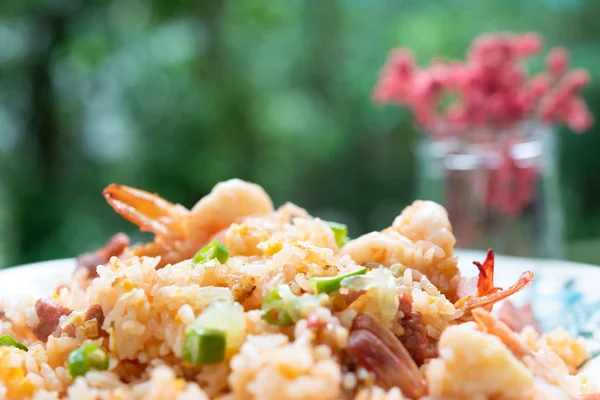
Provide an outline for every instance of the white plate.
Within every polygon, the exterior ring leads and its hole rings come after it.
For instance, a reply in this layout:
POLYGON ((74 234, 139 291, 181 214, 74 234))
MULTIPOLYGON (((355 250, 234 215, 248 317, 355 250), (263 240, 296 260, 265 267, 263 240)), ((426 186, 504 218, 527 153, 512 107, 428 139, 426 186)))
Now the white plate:
MULTIPOLYGON (((513 284, 523 271, 530 270, 536 274, 534 283, 513 298, 517 302, 530 301, 533 305, 534 311, 544 330, 550 330, 562 325, 572 335, 584 336, 591 351, 596 353, 600 348, 600 267, 563 261, 518 258, 505 256, 496 256, 495 285, 505 287, 513 284)), ((58 284, 68 281, 75 266, 74 258, 32 264, 0 270, 0 299, 12 302, 25 297, 32 297, 36 298, 50 294, 58 284)), ((476 261, 482 262, 485 258, 485 252, 460 250, 456 252, 460 260, 459 264, 464 276, 475 276, 477 271, 471 262, 476 261)), ((600 356, 586 365, 585 370, 600 377, 600 356)))
POLYGON ((36 298, 51 294, 58 284, 64 283, 68 281, 75 267, 75 259, 61 259, 24 265, 0 270, 0 299, 7 301, 13 301, 28 297, 32 297, 36 298))

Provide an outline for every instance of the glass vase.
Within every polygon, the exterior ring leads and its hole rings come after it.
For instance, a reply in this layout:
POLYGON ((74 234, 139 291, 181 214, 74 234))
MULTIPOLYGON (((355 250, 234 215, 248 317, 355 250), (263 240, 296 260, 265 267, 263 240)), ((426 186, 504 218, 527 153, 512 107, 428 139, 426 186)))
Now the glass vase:
POLYGON ((524 122, 507 129, 480 129, 433 139, 431 135, 425 135, 416 148, 419 169, 418 198, 433 200, 442 204, 447 208, 457 241, 457 247, 484 250, 490 248, 500 254, 556 258, 561 258, 563 254, 562 235, 562 216, 558 183, 557 153, 555 147, 555 136, 553 128, 534 122, 524 122))

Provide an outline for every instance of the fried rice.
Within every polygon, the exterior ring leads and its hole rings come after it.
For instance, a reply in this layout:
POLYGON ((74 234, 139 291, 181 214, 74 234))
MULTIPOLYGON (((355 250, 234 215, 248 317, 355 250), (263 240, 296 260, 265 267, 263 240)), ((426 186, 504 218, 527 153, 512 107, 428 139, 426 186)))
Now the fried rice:
POLYGON ((0 302, 0 336, 6 340, 0 347, 0 399, 67 399, 427 399, 431 400, 490 399, 591 399, 598 390, 578 369, 589 357, 582 341, 562 331, 538 333, 533 322, 520 330, 491 312, 494 305, 527 285, 533 274, 524 274, 514 286, 504 289, 493 286, 493 252, 479 268, 479 277, 462 278, 453 252, 455 241, 446 211, 436 203, 418 200, 404 210, 387 229, 347 240, 345 227, 312 217, 307 211, 289 203, 275 210, 269 197, 259 186, 238 180, 220 183, 190 210, 140 190, 111 184, 104 195, 117 212, 156 236, 153 242, 131 246, 122 233, 100 250, 80 257, 71 281, 58 286, 51 296, 12 303, 0 302))

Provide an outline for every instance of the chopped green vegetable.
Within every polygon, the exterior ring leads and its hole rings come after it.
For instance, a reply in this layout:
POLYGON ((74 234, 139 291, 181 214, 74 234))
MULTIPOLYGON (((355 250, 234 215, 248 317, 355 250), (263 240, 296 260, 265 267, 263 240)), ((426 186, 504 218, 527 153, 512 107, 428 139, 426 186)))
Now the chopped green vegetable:
POLYGON ((362 275, 367 272, 367 267, 362 267, 354 271, 345 274, 341 274, 334 277, 315 277, 309 279, 309 284, 313 290, 317 293, 330 293, 339 289, 340 289, 341 283, 342 280, 351 276, 362 275))
POLYGON ((309 315, 313 310, 322 305, 330 298, 325 294, 312 295, 306 294, 299 296, 295 295, 287 285, 281 285, 269 291, 263 300, 261 308, 263 312, 263 319, 273 325, 283 326, 290 325, 309 315))
POLYGON ((69 354, 68 361, 68 366, 69 374, 74 378, 78 376, 82 376, 92 369, 97 370, 104 370, 108 369, 109 362, 107 354, 98 346, 93 343, 87 343, 74 350, 69 354))
POLYGON ((0 346, 12 346, 17 348, 21 350, 28 351, 27 347, 10 336, 8 335, 4 335, 0 336, 0 346))
POLYGON ((273 325, 283 326, 290 325, 294 323, 290 316, 286 310, 286 306, 284 301, 281 297, 279 291, 279 286, 269 291, 263 300, 261 310, 264 312, 263 317, 267 322, 273 325))
POLYGON ((219 261, 219 263, 224 264, 228 260, 230 253, 226 246, 220 241, 215 239, 210 243, 196 253, 192 261, 192 266, 204 263, 210 260, 215 259, 219 261))
POLYGON ((239 303, 228 301, 215 301, 206 308, 202 312, 190 326, 188 329, 193 329, 216 330, 224 333, 226 337, 226 352, 230 354, 234 352, 241 347, 245 339, 246 323, 244 315, 244 309, 239 303))
POLYGON ((225 358, 226 340, 226 336, 225 332, 219 330, 209 329, 192 328, 187 333, 184 344, 182 354, 183 360, 195 365, 217 363, 221 361, 225 358))
POLYGON ((333 231, 337 246, 340 248, 344 246, 349 240, 347 234, 348 230, 346 225, 342 224, 336 222, 324 221, 330 228, 333 231))
POLYGON ((398 291, 394 277, 389 269, 384 267, 380 267, 372 270, 363 275, 357 275, 345 278, 341 281, 340 286, 355 291, 366 291, 367 300, 365 311, 371 314, 390 327, 397 313, 399 304, 398 291))

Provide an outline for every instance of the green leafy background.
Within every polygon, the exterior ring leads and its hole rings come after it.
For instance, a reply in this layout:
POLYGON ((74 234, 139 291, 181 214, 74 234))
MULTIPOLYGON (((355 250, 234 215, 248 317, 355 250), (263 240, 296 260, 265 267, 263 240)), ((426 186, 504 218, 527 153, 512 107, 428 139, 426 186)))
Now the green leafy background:
MULTIPOLYGON (((71 256, 101 246, 112 233, 121 229, 140 241, 151 238, 117 216, 101 197, 101 190, 112 181, 143 188, 190 207, 219 180, 238 177, 261 183, 279 205, 287 199, 311 210, 314 214, 347 223, 353 236, 388 225, 395 215, 415 197, 415 160, 413 149, 418 135, 406 110, 372 105, 370 93, 389 50, 396 46, 413 47, 421 64, 433 57, 462 58, 472 38, 485 31, 539 31, 549 45, 564 45, 571 51, 574 65, 588 68, 594 80, 584 94, 594 112, 600 108, 600 23, 600 1, 594 0, 229 0, 87 0, 5 0, 0 3, 0 266, 71 256)), ((566 222, 567 258, 600 264, 600 175, 600 127, 585 135, 559 131, 561 185, 566 222)), ((531 69, 541 69, 542 59, 532 61, 531 69)))

